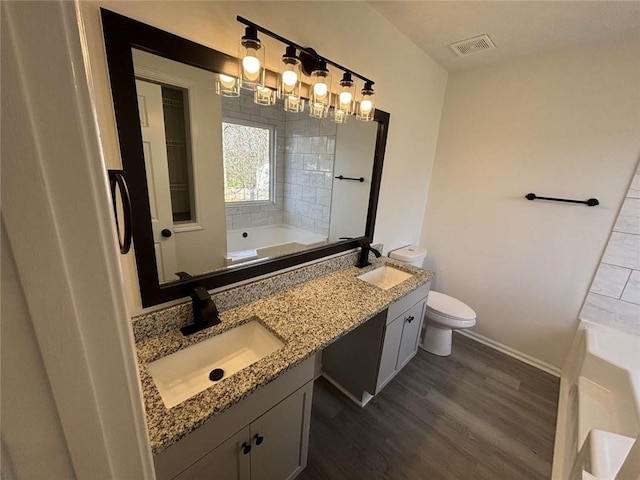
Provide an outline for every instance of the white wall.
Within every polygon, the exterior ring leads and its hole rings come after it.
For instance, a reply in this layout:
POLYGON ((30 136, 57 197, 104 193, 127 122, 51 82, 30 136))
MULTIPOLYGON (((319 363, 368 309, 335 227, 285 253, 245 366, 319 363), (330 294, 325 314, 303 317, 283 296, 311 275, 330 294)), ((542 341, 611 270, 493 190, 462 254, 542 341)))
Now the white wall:
POLYGON ((477 333, 556 367, 561 365, 577 322, 578 314, 638 160, 640 149, 640 65, 636 48, 623 44, 594 47, 574 52, 559 52, 525 58, 502 66, 449 76, 434 170, 422 234, 422 244, 430 250, 426 264, 438 272, 434 289, 450 294, 469 304, 478 313, 477 333), (530 192, 545 196, 585 199, 596 196, 602 205, 595 207, 526 200, 522 197, 530 192))
MULTIPOLYGON (((420 233, 436 142, 447 74, 385 19, 364 2, 82 2, 82 12, 85 24, 97 104, 97 111, 107 162, 111 167, 120 164, 114 118, 103 48, 99 12, 101 6, 233 55, 237 55, 237 43, 244 30, 234 17, 239 14, 301 44, 312 46, 322 54, 375 80, 378 108, 392 113, 376 228, 375 240, 385 243, 387 249, 417 241, 420 233), (412 89, 405 86, 405 80, 420 87, 412 89)), ((126 273, 131 308, 136 310, 140 306, 134 262, 130 259, 123 265, 126 273)), ((273 69, 284 51, 284 46, 265 37, 268 65, 273 69)))

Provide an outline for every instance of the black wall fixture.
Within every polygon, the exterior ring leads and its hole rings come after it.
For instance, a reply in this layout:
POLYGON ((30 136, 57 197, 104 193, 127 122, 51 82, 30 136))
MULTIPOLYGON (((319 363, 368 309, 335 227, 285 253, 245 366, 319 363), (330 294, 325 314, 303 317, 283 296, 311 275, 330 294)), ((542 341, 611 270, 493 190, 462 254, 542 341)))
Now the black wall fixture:
MULTIPOLYGON (((373 241, 375 223, 390 115, 376 108, 374 119, 377 123, 377 132, 365 232, 364 236, 341 241, 301 252, 230 269, 195 276, 183 275, 181 279, 168 283, 159 283, 154 249, 148 189, 138 111, 132 48, 144 51, 185 64, 216 73, 226 71, 230 65, 237 65, 236 58, 186 39, 105 9, 101 9, 104 40, 118 135, 124 172, 127 178, 131 203, 131 225, 142 304, 146 307, 188 296, 196 286, 213 289, 350 250, 373 241)), ((276 73, 269 71, 270 81, 275 84, 276 73)))
POLYGON ((535 193, 530 193, 525 196, 525 198, 531 201, 536 199, 543 200, 560 202, 580 204, 585 204, 591 207, 599 205, 599 201, 595 198, 591 198, 587 200, 577 200, 548 197, 537 196, 535 193))

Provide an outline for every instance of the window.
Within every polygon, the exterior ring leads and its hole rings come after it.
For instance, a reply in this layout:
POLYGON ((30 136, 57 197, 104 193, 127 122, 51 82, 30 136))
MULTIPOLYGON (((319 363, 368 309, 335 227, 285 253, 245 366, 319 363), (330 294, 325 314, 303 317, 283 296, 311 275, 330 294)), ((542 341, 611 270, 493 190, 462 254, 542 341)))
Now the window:
POLYGON ((275 127, 253 123, 240 123, 235 120, 225 119, 222 123, 225 202, 229 203, 248 202, 271 202, 274 166, 273 157, 275 138, 275 127))

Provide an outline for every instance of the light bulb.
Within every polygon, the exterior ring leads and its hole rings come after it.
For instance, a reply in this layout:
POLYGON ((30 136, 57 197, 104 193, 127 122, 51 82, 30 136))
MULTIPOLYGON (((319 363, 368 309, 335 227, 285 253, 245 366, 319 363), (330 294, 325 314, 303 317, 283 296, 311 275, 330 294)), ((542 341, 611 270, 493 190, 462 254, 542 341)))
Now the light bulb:
POLYGON ((316 96, 322 97, 326 95, 328 90, 328 88, 326 84, 322 82, 318 82, 314 84, 314 92, 316 96))
POLYGON ((344 91, 339 94, 339 100, 340 104, 349 104, 352 100, 352 96, 351 92, 347 91, 344 91))
POLYGON ((260 60, 257 58, 255 49, 247 48, 247 52, 242 61, 243 68, 247 74, 255 74, 259 72, 260 66, 260 60))
POLYGON ((362 100, 360 106, 360 108, 361 112, 366 113, 370 112, 372 108, 372 104, 371 100, 362 100))
POLYGON ((282 80, 284 84, 288 87, 293 87, 297 84, 298 76, 296 72, 292 70, 287 70, 282 73, 282 80))
POLYGON ((223 74, 219 74, 219 79, 221 84, 226 88, 231 88, 234 86, 236 79, 233 77, 223 74))

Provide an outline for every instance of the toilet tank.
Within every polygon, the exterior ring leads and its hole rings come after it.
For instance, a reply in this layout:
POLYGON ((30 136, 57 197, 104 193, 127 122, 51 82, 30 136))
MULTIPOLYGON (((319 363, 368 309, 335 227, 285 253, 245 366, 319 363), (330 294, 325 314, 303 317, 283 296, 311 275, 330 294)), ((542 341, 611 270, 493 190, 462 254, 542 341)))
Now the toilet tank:
POLYGON ((405 247, 395 250, 389 253, 389 257, 400 261, 405 262, 418 267, 422 268, 424 260, 427 254, 427 250, 419 246, 415 245, 410 245, 405 247))

